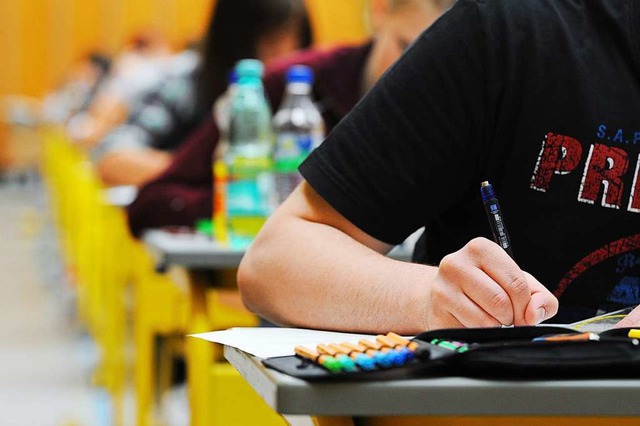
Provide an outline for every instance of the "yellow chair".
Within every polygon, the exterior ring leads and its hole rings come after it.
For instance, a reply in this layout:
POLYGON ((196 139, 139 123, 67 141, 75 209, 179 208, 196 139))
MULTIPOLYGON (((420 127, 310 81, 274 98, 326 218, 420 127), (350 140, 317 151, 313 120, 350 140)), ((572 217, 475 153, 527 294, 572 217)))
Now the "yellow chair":
POLYGON ((133 242, 127 230, 126 225, 124 211, 120 208, 101 203, 99 226, 103 230, 102 243, 102 279, 104 311, 102 338, 103 351, 103 375, 101 381, 112 397, 114 424, 119 425, 123 424, 124 397, 127 380, 126 374, 128 367, 126 356, 128 331, 127 326, 128 314, 130 310, 128 292, 131 283, 133 274, 131 258, 133 253, 133 242))
MULTIPOLYGON (((185 344, 185 357, 187 364, 191 414, 191 425, 196 426, 204 425, 211 426, 237 424, 258 424, 268 426, 285 424, 280 416, 263 403, 237 372, 222 358, 220 347, 199 339, 188 338, 185 344)), ((235 271, 215 275, 219 287, 211 288, 195 274, 190 274, 190 306, 189 333, 191 334, 234 327, 253 326, 258 325, 258 319, 244 308, 240 302, 238 293, 235 289, 235 271)))
POLYGON ((170 368, 168 365, 159 365, 155 355, 155 342, 158 336, 169 336, 184 335, 187 328, 188 306, 187 289, 179 288, 167 275, 156 273, 154 269, 154 262, 145 246, 141 243, 135 243, 133 259, 134 265, 134 294, 133 323, 134 347, 134 380, 137 408, 136 413, 138 426, 145 426, 158 423, 154 412, 154 402, 162 391, 158 389, 158 375, 162 369, 170 368))
POLYGON ((112 396, 114 409, 113 418, 116 425, 122 424, 122 404, 126 379, 126 364, 124 354, 126 343, 126 318, 125 291, 130 278, 130 239, 125 227, 123 212, 119 209, 104 203, 102 187, 85 155, 68 141, 61 129, 48 127, 42 130, 44 149, 43 173, 50 196, 54 219, 60 233, 64 257, 69 273, 77 290, 77 302, 79 319, 95 340, 100 351, 100 362, 94 373, 95 383, 106 388, 112 396))
POLYGON ((208 394, 209 398, 211 415, 209 425, 213 426, 232 425, 284 426, 288 423, 269 406, 262 399, 229 363, 213 363, 209 369, 210 386, 208 394))
MULTIPOLYGON (((174 267, 166 274, 160 274, 154 271, 154 262, 144 246, 140 243, 136 248, 135 312, 134 317, 135 357, 135 373, 138 425, 158 424, 153 405, 167 389, 171 354, 166 352, 170 345, 162 345, 163 350, 156 356, 154 343, 158 337, 170 338, 236 326, 257 326, 257 318, 241 306, 238 294, 230 280, 236 275, 234 271, 215 274, 218 286, 211 288, 209 280, 210 275, 205 279, 203 274, 189 272, 182 268, 174 267)), ((258 424, 267 426, 284 424, 280 417, 264 404, 261 410, 254 409, 254 404, 260 405, 260 400, 240 376, 222 358, 220 349, 211 343, 188 337, 184 342, 184 355, 187 366, 189 402, 192 425, 258 424), (228 404, 229 393, 235 393, 235 404, 228 404), (233 418, 251 420, 249 423, 232 421, 226 421, 233 418), (221 389, 226 386, 231 386, 228 393, 221 389), (239 401, 246 401, 239 406, 239 401), (219 400, 221 395, 226 397, 219 400)))
MULTIPOLYGON (((176 279, 176 275, 159 274, 154 271, 154 261, 143 245, 130 240, 122 210, 103 204, 103 189, 85 158, 58 133, 50 129, 45 143, 46 159, 43 169, 52 200, 52 208, 62 236, 66 261, 78 291, 79 318, 98 344, 102 360, 95 373, 96 384, 107 388, 113 400, 115 425, 122 424, 122 405, 127 369, 125 356, 127 332, 127 314, 126 295, 128 284, 133 284, 134 297, 133 322, 134 348, 134 378, 137 400, 137 424, 141 426, 157 423, 153 415, 153 403, 157 395, 165 390, 167 383, 160 378, 170 367, 163 356, 156 357, 155 339, 159 336, 176 336, 238 326, 255 326, 258 319, 241 307, 236 290, 226 288, 209 288, 201 282, 176 279)), ((221 359, 220 351, 211 343, 188 338, 183 348, 189 372, 190 406, 194 425, 241 424, 282 425, 283 421, 267 407, 236 372, 221 359)), ((231 281, 229 277, 218 277, 223 281, 231 281)))
MULTIPOLYGON (((187 356, 189 368, 190 390, 196 397, 192 402, 192 412, 198 414, 193 419, 192 425, 207 425, 211 426, 240 425, 283 426, 287 424, 283 418, 271 408, 264 401, 229 363, 220 359, 221 347, 199 339, 193 338, 187 341, 187 356), (197 398, 198 394, 203 396, 206 388, 207 394, 201 398, 197 398), (213 361, 210 354, 214 354, 213 361)), ((209 318, 225 319, 236 317, 235 326, 256 326, 256 318, 246 317, 243 322, 241 318, 248 313, 242 309, 238 309, 236 293, 221 291, 209 291, 207 297, 209 308, 213 313, 209 318)), ((220 323, 220 327, 214 327, 209 329, 226 329, 230 326, 220 323)))

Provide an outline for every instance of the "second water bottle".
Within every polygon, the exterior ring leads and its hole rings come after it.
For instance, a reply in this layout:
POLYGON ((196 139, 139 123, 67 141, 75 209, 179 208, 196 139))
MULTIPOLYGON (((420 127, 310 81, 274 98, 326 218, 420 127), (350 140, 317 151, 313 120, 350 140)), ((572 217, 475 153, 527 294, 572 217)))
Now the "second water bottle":
POLYGON ((243 60, 237 66, 237 91, 231 104, 227 151, 223 155, 223 161, 226 171, 226 225, 229 243, 235 247, 245 247, 250 244, 276 205, 272 158, 273 146, 273 137, 271 125, 271 110, 265 97, 262 83, 263 65, 257 60, 243 60))
POLYGON ((285 95, 282 105, 273 119, 273 125, 276 136, 276 146, 274 156, 276 183, 279 203, 283 202, 302 180, 297 168, 311 152, 324 140, 324 126, 322 118, 311 98, 311 93, 313 81, 313 71, 308 66, 297 65, 290 68, 287 74, 287 83, 285 95))

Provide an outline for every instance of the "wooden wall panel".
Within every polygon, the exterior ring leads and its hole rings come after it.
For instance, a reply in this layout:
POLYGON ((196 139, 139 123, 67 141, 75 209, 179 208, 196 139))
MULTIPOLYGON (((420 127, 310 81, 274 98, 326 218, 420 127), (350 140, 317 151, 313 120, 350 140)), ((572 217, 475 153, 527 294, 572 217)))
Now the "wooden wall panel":
MULTIPOLYGON (((198 37, 208 24, 211 9, 216 0, 0 0, 0 55, 3 59, 3 64, 0 68, 0 96, 8 94, 24 94, 32 96, 40 96, 58 84, 72 63, 93 50, 99 50, 112 55, 141 30, 159 30, 168 38, 173 47, 182 47, 184 43, 198 37)), ((360 41, 369 34, 364 12, 368 0, 307 0, 317 41, 321 45, 360 41)))
MULTIPOLYGON (((72 0, 72 11, 73 27, 72 31, 73 37, 72 47, 73 59, 77 59, 101 47, 102 37, 103 33, 109 33, 110 29, 104 25, 102 6, 101 2, 93 0, 72 0)), ((58 0, 49 0, 53 2, 58 0)))
POLYGON ((55 87, 60 84, 67 71, 73 62, 76 55, 75 48, 76 42, 74 39, 74 2, 78 0, 57 0, 49 2, 47 12, 48 37, 45 46, 45 50, 48 60, 49 67, 48 86, 50 88, 55 87))
POLYGON ((173 1, 172 15, 163 17, 163 18, 168 25, 165 27, 167 36, 171 44, 175 48, 183 48, 184 44, 192 41, 196 41, 206 30, 209 23, 213 6, 216 2, 212 0, 190 0, 188 1, 173 1))
POLYGON ((368 4, 367 0, 307 0, 308 8, 310 12, 316 42, 321 45, 329 45, 341 43, 352 43, 361 41, 367 37, 369 33, 369 28, 366 12, 368 4))
POLYGON ((20 83, 21 61, 23 52, 22 47, 22 39, 20 35, 21 5, 19 0, 13 1, 0 1, 0 55, 3 63, 0 67, 0 95, 5 94, 13 94, 20 93, 20 83))
POLYGON ((46 48, 48 27, 47 16, 47 0, 26 0, 22 2, 21 15, 20 35, 23 40, 21 46, 22 50, 20 80, 20 92, 30 96, 41 96, 47 89, 50 77, 49 66, 49 59, 46 48), (28 21, 29 25, 21 24, 28 21))
POLYGON ((127 42, 142 31, 160 31, 161 29, 154 20, 154 16, 156 16, 160 8, 166 7, 166 3, 171 0, 124 0, 125 8, 125 38, 122 42, 121 45, 127 42))

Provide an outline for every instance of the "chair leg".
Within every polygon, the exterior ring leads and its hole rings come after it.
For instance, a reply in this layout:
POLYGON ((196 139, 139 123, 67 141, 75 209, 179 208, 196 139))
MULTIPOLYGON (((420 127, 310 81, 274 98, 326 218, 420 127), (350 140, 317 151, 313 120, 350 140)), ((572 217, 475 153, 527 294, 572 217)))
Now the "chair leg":
POLYGON ((134 364, 135 374, 135 387, 137 406, 136 414, 137 420, 137 426, 149 426, 155 386, 154 385, 154 341, 152 332, 148 328, 146 324, 137 319, 134 326, 135 352, 135 360, 134 364))
MULTIPOLYGON (((203 340, 188 337, 185 343, 185 356, 187 364, 188 384, 192 426, 211 426, 210 406, 208 402, 209 382, 208 369, 212 362, 214 355, 214 345, 203 340)), ((190 287, 190 308, 189 333, 196 333, 210 331, 209 321, 207 316, 206 287, 205 283, 194 281, 190 287)))

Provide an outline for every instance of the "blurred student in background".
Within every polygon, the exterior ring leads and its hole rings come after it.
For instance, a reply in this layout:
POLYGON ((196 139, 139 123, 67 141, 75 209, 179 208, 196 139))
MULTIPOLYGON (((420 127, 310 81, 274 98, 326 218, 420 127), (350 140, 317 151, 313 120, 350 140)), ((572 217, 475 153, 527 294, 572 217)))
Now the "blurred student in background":
POLYGON ((185 61, 176 74, 167 79, 157 90, 148 94, 135 106, 126 123, 111 130, 94 151, 93 157, 100 175, 104 182, 111 185, 141 185, 165 170, 173 158, 172 151, 176 149, 203 119, 207 122, 211 121, 211 109, 215 100, 226 90, 229 74, 236 62, 242 58, 255 57, 266 63, 311 44, 311 35, 308 18, 303 0, 217 0, 206 36, 200 65, 196 67, 190 65, 193 61, 185 61))
POLYGON ((72 140, 84 148, 93 148, 111 128, 125 120, 136 100, 153 90, 158 86, 170 68, 173 58, 168 45, 164 38, 153 32, 141 32, 132 39, 130 43, 116 56, 112 59, 110 69, 104 80, 97 88, 89 104, 82 110, 72 116, 67 123, 67 131, 72 140))
POLYGON ((68 119, 74 115, 87 110, 109 74, 111 66, 111 59, 97 51, 88 55, 73 66, 58 88, 44 99, 42 107, 43 118, 50 123, 65 124, 68 119))
MULTIPOLYGON (((309 50, 287 58, 268 67, 264 80, 266 92, 274 111, 279 106, 285 89, 285 74, 290 65, 301 64, 311 66, 315 75, 313 96, 322 114, 327 131, 331 130, 355 105, 385 71, 403 52, 423 30, 434 22, 456 0, 371 0, 371 11, 375 34, 373 40, 359 46, 343 47, 322 51, 309 50)), ((165 226, 192 226, 199 219, 212 217, 213 180, 211 163, 214 150, 219 140, 219 131, 211 121, 199 129, 177 153, 172 163, 164 173, 141 189, 137 198, 128 210, 129 224, 133 234, 139 236, 144 229, 165 226)))

